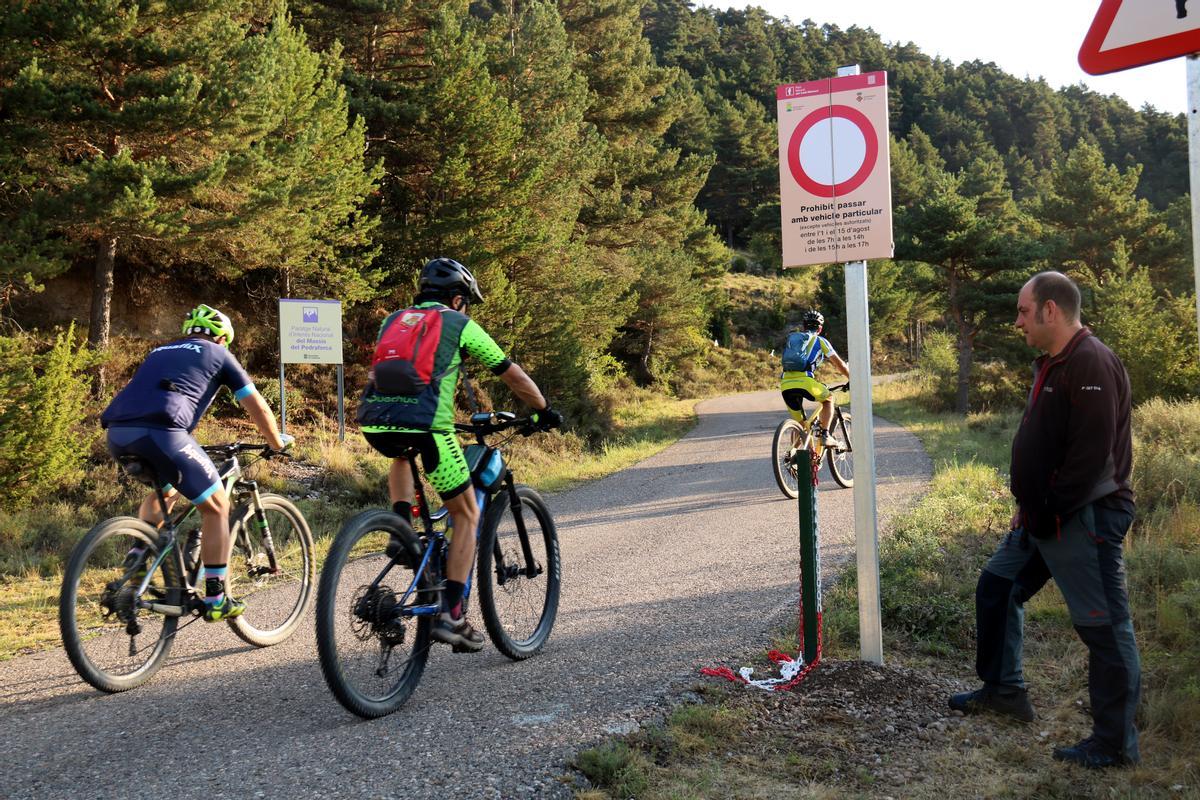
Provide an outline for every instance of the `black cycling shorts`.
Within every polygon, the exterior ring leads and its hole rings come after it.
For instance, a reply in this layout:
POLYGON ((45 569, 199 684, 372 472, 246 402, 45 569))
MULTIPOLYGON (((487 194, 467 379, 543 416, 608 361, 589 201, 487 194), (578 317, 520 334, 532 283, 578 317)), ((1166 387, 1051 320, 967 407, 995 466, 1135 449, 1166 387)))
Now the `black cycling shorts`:
POLYGON ((420 453, 426 477, 444 502, 460 494, 471 486, 470 472, 461 446, 453 432, 364 431, 365 440, 377 451, 388 458, 406 458, 413 449, 420 453))

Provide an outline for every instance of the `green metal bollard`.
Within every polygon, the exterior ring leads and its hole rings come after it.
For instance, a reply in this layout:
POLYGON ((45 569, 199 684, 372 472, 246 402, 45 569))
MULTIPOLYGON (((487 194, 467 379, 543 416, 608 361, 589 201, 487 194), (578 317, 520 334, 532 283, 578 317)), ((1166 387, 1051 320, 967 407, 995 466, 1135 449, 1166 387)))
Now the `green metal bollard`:
POLYGON ((794 456, 797 468, 800 549, 801 553, 801 568, 802 652, 805 665, 814 664, 819 657, 821 600, 820 577, 820 558, 818 548, 818 517, 816 491, 818 465, 812 463, 812 452, 806 449, 797 451, 794 456))

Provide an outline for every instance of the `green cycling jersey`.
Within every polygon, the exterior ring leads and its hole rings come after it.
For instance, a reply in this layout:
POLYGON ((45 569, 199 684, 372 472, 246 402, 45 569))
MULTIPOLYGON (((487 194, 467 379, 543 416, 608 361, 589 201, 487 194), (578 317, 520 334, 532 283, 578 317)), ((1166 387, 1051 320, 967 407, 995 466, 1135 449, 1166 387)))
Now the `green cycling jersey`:
MULTIPOLYGON (((397 409, 396 424, 363 424, 362 429, 365 433, 394 431, 415 432, 452 432, 454 428, 454 397, 461 369, 463 352, 498 375, 507 370, 511 362, 492 338, 479 324, 462 313, 437 302, 424 302, 413 307, 419 309, 438 308, 442 315, 441 336, 434 359, 433 381, 421 403, 412 402, 411 414, 404 406, 410 404, 401 399, 395 402, 402 407, 397 409)), ((402 309, 388 316, 381 325, 377 341, 397 317, 409 309, 402 309)), ((389 402, 393 398, 365 397, 366 402, 389 402)))

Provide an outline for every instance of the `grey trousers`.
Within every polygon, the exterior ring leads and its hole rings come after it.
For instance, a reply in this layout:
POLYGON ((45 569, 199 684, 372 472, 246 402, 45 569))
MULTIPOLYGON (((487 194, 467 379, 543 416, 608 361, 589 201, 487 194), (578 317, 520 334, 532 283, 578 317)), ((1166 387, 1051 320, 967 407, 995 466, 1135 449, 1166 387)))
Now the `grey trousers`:
POLYGON ((1112 753, 1136 762, 1139 756, 1134 716, 1140 697, 1140 662, 1129 609, 1122 544, 1133 518, 1130 513, 1092 504, 1085 506, 1063 525, 1057 538, 1041 539, 1023 536, 1020 529, 1009 532, 981 574, 976 590, 977 674, 987 685, 1025 688, 1022 663, 1024 604, 1052 577, 1065 598, 1074 627, 1089 650, 1089 691, 1093 720, 1093 737, 1112 753))

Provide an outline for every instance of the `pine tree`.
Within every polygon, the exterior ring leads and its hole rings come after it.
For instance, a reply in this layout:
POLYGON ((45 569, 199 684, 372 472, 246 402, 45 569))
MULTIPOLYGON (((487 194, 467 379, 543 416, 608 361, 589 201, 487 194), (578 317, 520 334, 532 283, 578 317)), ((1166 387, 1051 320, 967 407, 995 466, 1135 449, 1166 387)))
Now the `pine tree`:
POLYGON ((1194 296, 1189 294, 1180 297, 1160 296, 1152 283, 1149 271, 1132 263, 1128 249, 1119 243, 1114 252, 1114 264, 1096 290, 1095 317, 1091 324, 1099 338, 1123 359, 1130 378, 1133 401, 1136 404, 1153 397, 1184 398, 1200 396, 1200 346, 1196 337, 1194 296))
POLYGON ((483 34, 488 44, 489 70, 510 106, 519 115, 521 131, 514 173, 528 190, 507 200, 528 217, 518 254, 504 262, 505 277, 516 288, 515 313, 499 322, 495 332, 511 344, 512 354, 555 394, 556 402, 571 407, 588 384, 589 369, 607 349, 626 310, 612 302, 623 286, 614 287, 612 277, 589 257, 578 222, 604 143, 584 117, 591 100, 585 78, 574 69, 574 54, 555 3, 536 0, 511 8, 503 2, 488 19, 483 34))
POLYGON ((36 244, 56 236, 64 247, 35 249, 24 271, 45 276, 67 268, 71 257, 94 263, 96 273, 88 341, 103 348, 108 340, 115 259, 147 265, 201 265, 226 276, 263 268, 289 271, 298 279, 336 287, 351 299, 366 294, 372 255, 367 239, 372 223, 357 212, 376 175, 363 167, 363 126, 348 121, 345 95, 335 80, 342 67, 335 54, 323 59, 311 52, 283 13, 283 2, 230 0, 202 4, 181 0, 148 3, 49 1, 8 7, 0 16, 0 39, 6 40, 6 64, 17 72, 5 78, 0 139, 6 142, 3 185, 13 176, 23 189, 4 199, 2 228, 36 244))
POLYGON ((971 369, 979 335, 1009 315, 1021 277, 1043 255, 1031 234, 1032 222, 1016 206, 1005 183, 1000 158, 993 152, 980 155, 963 173, 951 174, 936 168, 929 169, 927 181, 909 204, 896 209, 896 258, 923 262, 935 268, 946 317, 956 336, 959 361, 955 409, 964 414, 968 408, 971 369))
POLYGON ((1092 283, 1100 283, 1107 272, 1113 269, 1116 243, 1122 239, 1135 259, 1139 259, 1143 245, 1163 233, 1148 202, 1137 197, 1136 191, 1142 169, 1140 165, 1131 166, 1123 172, 1105 163, 1098 147, 1093 143, 1085 141, 1077 145, 1053 171, 1048 191, 1040 200, 1037 213, 1057 235, 1053 256, 1056 262, 1084 276, 1092 283))
MULTIPOLYGON (((485 323, 514 319, 516 299, 506 271, 531 235, 532 214, 527 205, 533 177, 520 166, 521 119, 490 70, 486 37, 467 13, 467 2, 437 3, 412 0, 323 0, 300 4, 301 20, 323 43, 335 39, 352 43, 345 51, 349 68, 344 78, 351 93, 351 106, 366 118, 370 157, 380 159, 385 175, 374 209, 381 223, 375 240, 381 248, 381 299, 392 307, 410 302, 422 263, 436 256, 454 257, 472 269, 486 290, 487 302, 476 311, 485 323)), ((374 330, 374 313, 362 329, 374 330)))
POLYGON ((720 98, 714 101, 713 123, 716 130, 714 145, 716 160, 699 201, 718 223, 727 246, 741 243, 742 232, 751 221, 753 212, 766 197, 779 198, 776 126, 760 103, 739 91, 731 101, 720 98))
POLYGON ((701 309, 691 319, 704 320, 704 306, 712 301, 712 293, 684 291, 682 282, 654 278, 649 271, 680 270, 692 280, 708 283, 723 270, 727 259, 693 204, 713 161, 700 155, 685 155, 665 143, 664 135, 681 113, 680 94, 671 92, 677 72, 657 66, 642 29, 637 0, 601 0, 595 3, 565 6, 562 15, 576 55, 576 68, 587 78, 592 100, 585 117, 600 133, 604 147, 579 220, 587 233, 586 243, 592 258, 613 277, 613 286, 624 285, 617 296, 620 306, 631 303, 640 322, 623 326, 629 341, 615 343, 615 350, 641 361, 645 343, 633 334, 657 313, 671 314, 687 306, 701 309), (662 287, 681 287, 675 298, 660 294, 662 287), (680 251, 667 261, 659 254, 680 251))

